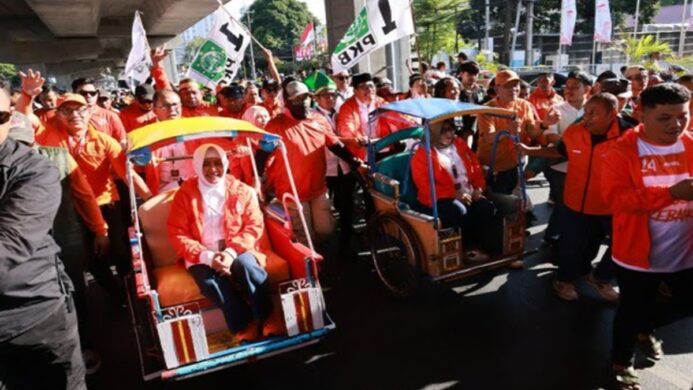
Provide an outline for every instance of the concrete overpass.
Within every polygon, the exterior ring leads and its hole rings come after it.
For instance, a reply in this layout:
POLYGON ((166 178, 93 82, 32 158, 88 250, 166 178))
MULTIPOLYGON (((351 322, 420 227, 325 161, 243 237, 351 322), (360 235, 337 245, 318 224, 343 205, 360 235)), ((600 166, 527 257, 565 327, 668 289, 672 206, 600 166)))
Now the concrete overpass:
POLYGON ((217 0, 1 0, 0 5, 0 62, 13 63, 22 68, 31 66, 43 70, 46 74, 65 79, 79 75, 97 74, 107 67, 123 66, 131 46, 131 28, 134 12, 139 9, 143 14, 142 19, 152 47, 168 41, 216 9, 218 5, 217 0))

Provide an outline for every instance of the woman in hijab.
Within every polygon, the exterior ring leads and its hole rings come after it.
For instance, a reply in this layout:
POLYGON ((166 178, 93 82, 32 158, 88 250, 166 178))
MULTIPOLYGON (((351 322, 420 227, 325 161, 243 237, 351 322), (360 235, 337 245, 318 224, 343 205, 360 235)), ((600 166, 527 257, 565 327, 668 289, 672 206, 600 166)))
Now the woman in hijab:
POLYGON ((263 106, 255 105, 248 108, 244 113, 242 117, 242 120, 249 122, 261 129, 264 129, 270 118, 269 112, 263 106))
MULTIPOLYGON (((431 149, 430 158, 432 162, 438 213, 443 227, 461 229, 465 245, 479 247, 481 251, 476 250, 468 251, 466 256, 470 260, 482 261, 488 259, 487 253, 495 253, 499 251, 501 234, 499 223, 500 219, 493 204, 483 195, 486 187, 483 170, 476 156, 462 139, 455 136, 454 120, 448 120, 430 125, 431 141, 431 149)), ((432 214, 432 202, 428 168, 428 155, 423 147, 419 147, 414 153, 411 163, 412 178, 417 190, 417 198, 425 213, 432 214)))
POLYGON ((266 257, 258 252, 260 238, 264 232, 263 216, 255 191, 232 176, 226 174, 229 163, 223 148, 213 144, 204 144, 196 149, 193 158, 193 165, 196 175, 185 181, 174 197, 168 222, 169 239, 205 297, 222 309, 228 327, 237 337, 239 341, 250 341, 262 335, 262 325, 272 311, 268 275, 264 268, 266 257))

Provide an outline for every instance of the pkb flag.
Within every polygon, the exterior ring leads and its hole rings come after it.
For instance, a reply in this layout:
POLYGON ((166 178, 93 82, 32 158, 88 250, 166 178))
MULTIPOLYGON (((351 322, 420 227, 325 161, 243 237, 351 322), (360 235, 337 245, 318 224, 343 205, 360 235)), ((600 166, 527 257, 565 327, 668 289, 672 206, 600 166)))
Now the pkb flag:
POLYGON ((214 88, 221 80, 230 84, 240 67, 246 49, 250 42, 250 37, 240 25, 236 18, 230 19, 221 8, 215 12, 215 23, 208 36, 207 40, 203 43, 188 69, 187 77, 195 80, 207 87, 214 88))
POLYGON ((356 64, 369 53, 387 44, 414 33, 414 27, 410 0, 367 0, 366 5, 361 10, 352 24, 336 47, 331 59, 333 72, 340 72, 348 69, 356 64))

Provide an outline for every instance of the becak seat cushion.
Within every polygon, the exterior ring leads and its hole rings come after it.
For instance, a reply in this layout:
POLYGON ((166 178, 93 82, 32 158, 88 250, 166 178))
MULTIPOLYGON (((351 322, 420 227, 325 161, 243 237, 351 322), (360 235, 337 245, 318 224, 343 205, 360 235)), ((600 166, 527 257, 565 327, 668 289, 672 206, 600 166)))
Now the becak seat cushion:
MULTIPOLYGON (((159 295, 159 300, 162 307, 173 306, 188 302, 204 299, 192 275, 180 263, 166 266, 154 268, 153 272, 156 280, 156 289, 159 295)), ((289 265, 285 260, 271 250, 267 250, 263 252, 267 258, 266 270, 271 284, 276 285, 290 279, 289 265)))

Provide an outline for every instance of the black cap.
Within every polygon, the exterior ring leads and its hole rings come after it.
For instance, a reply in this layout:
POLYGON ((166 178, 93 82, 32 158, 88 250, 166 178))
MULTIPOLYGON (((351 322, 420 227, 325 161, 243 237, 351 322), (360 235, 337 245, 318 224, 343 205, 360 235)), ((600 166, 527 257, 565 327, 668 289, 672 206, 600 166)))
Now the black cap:
POLYGON ((147 84, 142 84, 144 85, 137 86, 135 90, 135 97, 139 99, 149 100, 153 100, 155 94, 155 90, 154 89, 151 85, 147 84))
POLYGON ((244 88, 239 84, 234 82, 227 86, 222 88, 219 93, 226 98, 231 99, 236 99, 244 97, 244 88))
POLYGON ((262 89, 270 90, 271 91, 275 91, 280 89, 280 85, 279 84, 276 80, 272 79, 269 79, 262 82, 262 89))
POLYGON ((373 79, 371 74, 369 73, 361 73, 353 76, 352 79, 351 85, 352 87, 356 87, 360 84, 366 82, 372 81, 373 79))
POLYGON ((613 94, 613 95, 618 96, 627 92, 630 83, 628 80, 619 78, 612 78, 606 79, 601 81, 601 91, 613 94))
POLYGON ((596 82, 602 82, 603 80, 610 79, 618 78, 617 74, 610 70, 607 70, 598 75, 596 82))

